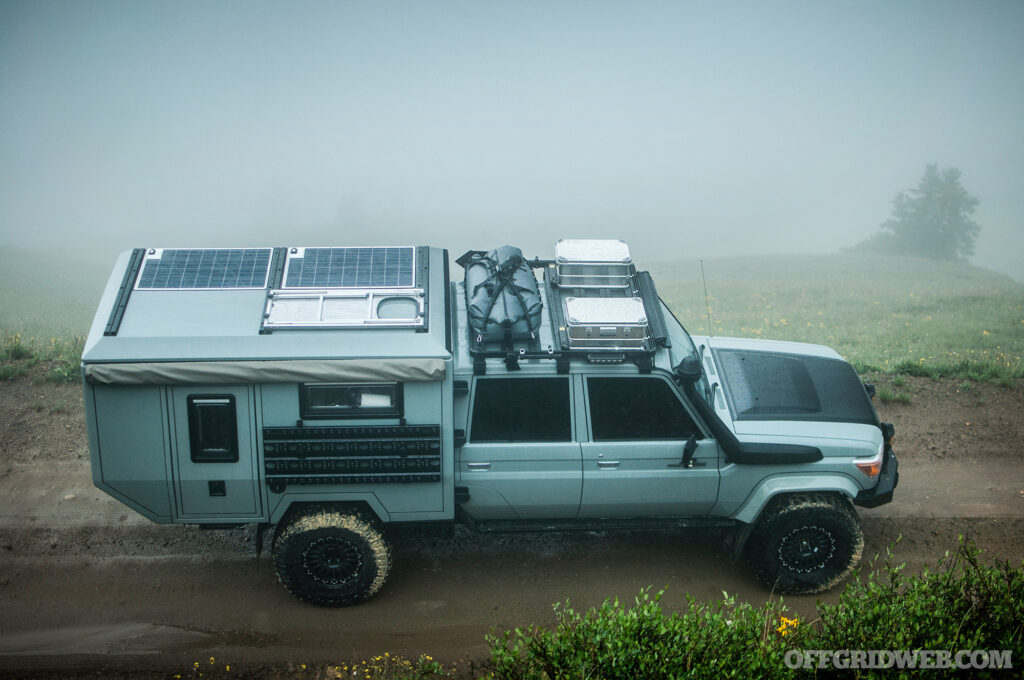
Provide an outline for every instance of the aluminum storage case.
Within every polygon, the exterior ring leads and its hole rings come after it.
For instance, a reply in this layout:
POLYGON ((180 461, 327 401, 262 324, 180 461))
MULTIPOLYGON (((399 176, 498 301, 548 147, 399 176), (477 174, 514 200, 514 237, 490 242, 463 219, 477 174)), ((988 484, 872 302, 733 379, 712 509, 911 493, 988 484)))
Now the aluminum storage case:
POLYGON ((578 348, 620 350, 643 350, 648 336, 648 321, 642 298, 630 297, 609 298, 605 297, 565 297, 565 317, 569 346, 574 349, 578 348))
POLYGON ((627 244, 621 240, 597 240, 565 239, 557 241, 555 245, 556 273, 556 283, 562 287, 609 288, 623 288, 628 287, 631 275, 635 272, 627 244))

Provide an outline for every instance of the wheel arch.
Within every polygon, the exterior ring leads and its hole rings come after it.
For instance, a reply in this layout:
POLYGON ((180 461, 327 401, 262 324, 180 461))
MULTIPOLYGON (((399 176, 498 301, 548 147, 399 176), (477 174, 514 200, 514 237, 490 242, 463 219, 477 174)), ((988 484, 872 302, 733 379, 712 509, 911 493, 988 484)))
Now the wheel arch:
POLYGON ((284 525, 296 515, 325 510, 336 512, 359 512, 383 525, 390 523, 390 515, 374 494, 360 494, 345 498, 326 500, 306 500, 294 497, 284 499, 275 509, 270 519, 272 525, 284 525))
POLYGON ((755 524, 769 503, 778 498, 795 494, 822 494, 841 495, 851 501, 861 489, 850 477, 840 474, 801 474, 797 475, 779 474, 764 479, 755 488, 731 518, 748 525, 755 524))

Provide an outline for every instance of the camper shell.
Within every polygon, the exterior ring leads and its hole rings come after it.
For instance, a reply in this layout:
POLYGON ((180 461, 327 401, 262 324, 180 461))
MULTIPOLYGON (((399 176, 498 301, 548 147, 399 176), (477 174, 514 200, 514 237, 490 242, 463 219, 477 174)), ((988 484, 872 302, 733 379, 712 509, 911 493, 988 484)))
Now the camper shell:
POLYGON ((425 248, 356 249, 363 255, 383 260, 400 250, 413 252, 412 280, 353 281, 309 280, 323 287, 287 287, 285 267, 293 267, 313 249, 253 249, 268 253, 266 277, 256 275, 245 281, 197 281, 192 271, 223 271, 221 263, 187 262, 187 258, 245 256, 243 249, 189 250, 137 249, 120 255, 104 293, 83 353, 83 378, 95 485, 157 523, 276 523, 292 503, 342 500, 365 503, 386 522, 453 519, 452 375, 447 301, 447 252, 425 248), (170 257, 184 258, 180 269, 147 286, 141 277, 170 257), (330 317, 330 302, 338 302, 339 311, 330 317), (366 455, 331 457, 333 451, 366 455))
POLYGON ((711 527, 726 529, 735 556, 746 555, 760 578, 788 592, 819 592, 846 576, 858 560, 863 539, 853 503, 869 507, 890 501, 898 479, 891 425, 879 422, 865 387, 847 362, 828 347, 689 335, 660 299, 650 274, 637 269, 622 241, 562 240, 552 260, 525 259, 516 248, 469 252, 456 260, 466 276, 452 277, 447 250, 430 247, 141 248, 121 254, 107 283, 83 353, 82 373, 94 483, 156 523, 277 525, 273 553, 280 580, 296 594, 319 604, 348 604, 368 598, 381 587, 391 566, 387 542, 396 527, 453 527, 457 522, 482 531, 711 527))

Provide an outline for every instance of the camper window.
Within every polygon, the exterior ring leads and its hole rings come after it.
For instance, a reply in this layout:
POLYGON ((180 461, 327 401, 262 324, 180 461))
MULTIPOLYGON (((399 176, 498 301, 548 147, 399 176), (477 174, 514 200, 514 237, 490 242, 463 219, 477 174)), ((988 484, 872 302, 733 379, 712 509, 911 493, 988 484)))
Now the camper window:
POLYGON ((402 383, 353 384, 331 383, 301 384, 299 392, 301 417, 304 419, 379 418, 401 418, 403 414, 402 383))
POLYGON ((187 397, 191 454, 191 461, 199 463, 237 462, 239 458, 237 425, 235 399, 234 395, 191 395, 187 397))

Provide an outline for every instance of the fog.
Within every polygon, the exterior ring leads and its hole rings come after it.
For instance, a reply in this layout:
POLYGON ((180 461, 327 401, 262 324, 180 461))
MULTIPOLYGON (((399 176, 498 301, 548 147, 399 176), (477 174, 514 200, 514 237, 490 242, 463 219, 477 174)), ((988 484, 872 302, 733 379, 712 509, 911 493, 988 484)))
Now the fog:
POLYGON ((32 2, 0 3, 0 244, 62 251, 109 263, 117 251, 138 246, 348 245, 433 244, 460 251, 512 243, 532 255, 550 256, 556 237, 627 238, 637 261, 752 254, 833 252, 870 236, 888 216, 895 192, 915 186, 927 163, 959 167, 964 186, 982 201, 974 219, 983 227, 973 262, 1024 278, 1024 133, 1024 3, 1016 2, 520 2, 32 2))

